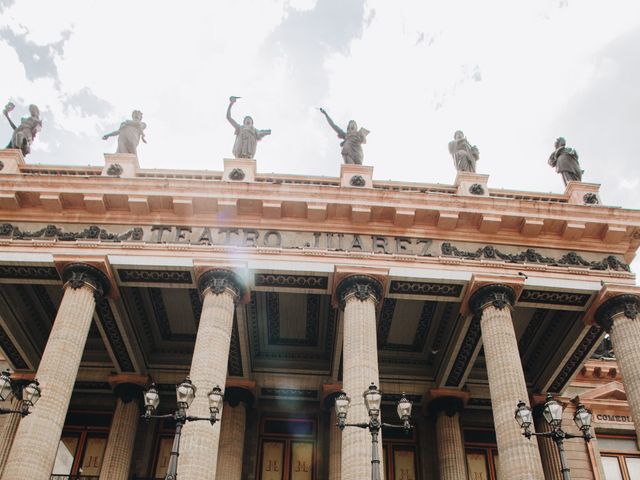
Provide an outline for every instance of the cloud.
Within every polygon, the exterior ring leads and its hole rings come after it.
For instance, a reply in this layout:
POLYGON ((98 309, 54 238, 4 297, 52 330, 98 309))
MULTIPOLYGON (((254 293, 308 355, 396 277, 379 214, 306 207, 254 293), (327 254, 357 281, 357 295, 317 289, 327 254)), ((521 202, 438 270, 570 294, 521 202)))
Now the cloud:
POLYGON ((71 109, 77 109, 81 116, 85 117, 94 115, 101 118, 105 117, 112 111, 113 107, 110 103, 96 96, 87 86, 70 95, 67 95, 63 102, 66 113, 71 109))
POLYGON ((25 32, 17 33, 8 27, 0 28, 0 40, 4 41, 14 49, 24 67, 27 79, 32 81, 38 78, 53 78, 58 80, 58 74, 56 64, 56 59, 63 55, 65 43, 68 41, 71 35, 71 31, 67 30, 60 33, 61 38, 56 42, 40 45, 29 39, 28 34, 28 28, 25 32))

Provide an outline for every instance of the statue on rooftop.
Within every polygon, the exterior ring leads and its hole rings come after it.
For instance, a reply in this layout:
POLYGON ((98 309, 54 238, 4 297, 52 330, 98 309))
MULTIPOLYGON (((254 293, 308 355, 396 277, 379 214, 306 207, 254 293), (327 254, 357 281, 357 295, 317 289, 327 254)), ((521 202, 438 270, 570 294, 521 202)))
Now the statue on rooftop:
POLYGON ((135 109, 132 113, 132 120, 127 120, 121 123, 119 129, 105 135, 101 138, 104 140, 114 136, 118 136, 118 145, 116 153, 121 153, 137 155, 137 150, 140 140, 145 143, 147 143, 144 132, 147 126, 142 120, 143 115, 141 111, 135 109))
POLYGON ((346 132, 336 125, 324 109, 320 108, 320 112, 324 115, 331 128, 336 132, 339 138, 343 140, 340 144, 342 148, 341 152, 345 164, 355 164, 362 165, 364 156, 362 146, 366 142, 367 136, 370 132, 364 128, 358 129, 357 123, 352 119, 348 123, 346 132))
POLYGON ((38 107, 33 104, 29 106, 30 117, 22 117, 19 127, 15 125, 9 116, 9 114, 16 106, 9 101, 3 110, 3 114, 7 119, 13 131, 12 137, 7 147, 8 148, 21 150, 24 156, 28 155, 31 151, 31 146, 37 134, 42 128, 42 122, 40 118, 40 112, 38 107))
POLYGON ((462 131, 459 130, 454 133, 454 140, 448 143, 449 151, 453 158, 455 166, 458 172, 476 172, 476 162, 479 161, 479 149, 474 145, 472 146, 468 141, 462 131))
POLYGON ((578 160, 578 154, 576 150, 572 148, 566 147, 566 140, 562 137, 557 137, 555 144, 555 150, 550 156, 548 162, 550 166, 555 167, 557 173, 561 173, 565 186, 571 181, 582 181, 583 170, 581 170, 578 160))
POLYGON ((240 124, 231 117, 231 108, 240 97, 231 96, 229 100, 229 105, 227 110, 226 117, 230 124, 234 127, 236 138, 233 148, 233 154, 235 158, 242 158, 253 159, 255 155, 257 147, 257 142, 266 136, 271 134, 271 129, 263 130, 255 129, 252 116, 245 116, 242 125, 240 124))

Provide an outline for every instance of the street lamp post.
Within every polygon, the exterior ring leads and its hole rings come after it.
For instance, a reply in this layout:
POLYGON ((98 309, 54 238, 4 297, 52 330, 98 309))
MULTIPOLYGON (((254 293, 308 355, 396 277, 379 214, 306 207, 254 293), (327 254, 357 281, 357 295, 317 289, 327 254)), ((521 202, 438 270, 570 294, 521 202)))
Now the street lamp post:
POLYGON ((532 435, 550 438, 556 443, 559 453, 563 480, 570 480, 570 470, 567 464, 564 447, 564 439, 582 438, 585 442, 589 442, 592 437, 589 430, 591 425, 592 413, 579 403, 573 419, 582 435, 571 434, 566 432, 561 428, 563 412, 563 406, 548 393, 543 409, 543 416, 552 429, 551 431, 538 433, 530 431, 530 427, 532 423, 532 410, 521 400, 519 401, 515 413, 515 419, 523 430, 523 435, 529 439, 532 435))
POLYGON ((409 422, 412 408, 412 404, 403 393, 397 405, 397 413, 402 422, 402 425, 394 425, 380 422, 380 411, 382 395, 373 382, 370 386, 363 394, 365 404, 369 417, 369 423, 359 423, 351 424, 345 423, 350 402, 350 398, 342 391, 335 400, 335 408, 338 421, 337 426, 342 430, 346 427, 356 427, 369 430, 372 438, 372 471, 371 480, 381 480, 380 465, 380 460, 378 448, 378 440, 379 432, 382 427, 396 429, 403 429, 407 435, 412 427, 409 422))
POLYGON ((13 381, 11 380, 9 370, 5 370, 0 375, 0 401, 7 401, 12 394, 18 399, 23 401, 20 410, 0 408, 0 415, 5 414, 19 414, 24 417, 30 414, 29 408, 35 405, 41 396, 41 390, 38 381, 34 380, 28 383, 13 381))
POLYGON ((176 429, 166 476, 164 480, 176 480, 181 432, 182 428, 186 422, 195 421, 208 421, 213 425, 220 420, 220 412, 223 402, 224 396, 219 386, 215 386, 208 394, 209 407, 210 413, 210 417, 197 417, 187 415, 187 411, 195 397, 196 391, 196 386, 192 384, 188 376, 183 382, 176 386, 177 409, 173 414, 155 415, 160 400, 158 391, 154 383, 144 394, 145 412, 142 417, 148 422, 150 418, 172 418, 176 423, 176 429))

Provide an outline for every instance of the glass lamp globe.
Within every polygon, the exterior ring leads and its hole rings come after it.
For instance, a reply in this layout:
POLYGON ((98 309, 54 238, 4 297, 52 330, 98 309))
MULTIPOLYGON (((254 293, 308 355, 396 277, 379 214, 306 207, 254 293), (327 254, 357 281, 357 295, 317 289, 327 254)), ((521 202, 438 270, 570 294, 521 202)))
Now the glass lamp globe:
POLYGON ((350 398, 342 391, 335 400, 335 409, 336 415, 338 419, 342 418, 346 418, 350 403, 350 398))
POLYGON ((191 404, 195 398, 196 388, 192 383, 189 377, 186 377, 184 381, 176 387, 176 395, 177 403, 179 408, 188 409, 191 404))
POLYGON ((526 430, 531 426, 532 420, 532 412, 530 408, 521 400, 517 403, 517 408, 515 412, 515 418, 518 423, 520 427, 526 430))
POLYGON ((152 384, 148 390, 144 394, 144 399, 145 409, 149 412, 154 412, 157 408, 159 406, 160 400, 159 394, 156 385, 152 384))
POLYGON ((548 395, 543 411, 543 415, 545 419, 552 427, 558 427, 562 424, 563 407, 560 403, 553 399, 551 395, 548 395))
POLYGON ((412 403, 406 397, 405 393, 403 393, 397 405, 397 409, 398 417, 403 421, 410 419, 412 408, 412 403))
POLYGON ((41 396, 41 390, 39 386, 39 381, 35 380, 31 382, 23 388, 23 402, 29 406, 33 406, 37 403, 41 396))
POLYGON ((12 393, 11 384, 10 374, 9 370, 4 370, 0 375, 0 401, 4 401, 8 399, 10 394, 12 393))
POLYGON ((219 386, 217 385, 209 392, 208 396, 210 412, 212 413, 219 413, 223 404, 224 396, 219 386))
POLYGON ((369 415, 379 415, 380 411, 382 396, 380 391, 379 391, 374 383, 369 386, 368 390, 363 393, 365 404, 369 415))
POLYGON ((592 419, 592 413, 588 410, 587 410, 583 404, 579 404, 577 409, 574 415, 574 421, 577 426, 580 430, 584 432, 588 431, 591 425, 592 419))

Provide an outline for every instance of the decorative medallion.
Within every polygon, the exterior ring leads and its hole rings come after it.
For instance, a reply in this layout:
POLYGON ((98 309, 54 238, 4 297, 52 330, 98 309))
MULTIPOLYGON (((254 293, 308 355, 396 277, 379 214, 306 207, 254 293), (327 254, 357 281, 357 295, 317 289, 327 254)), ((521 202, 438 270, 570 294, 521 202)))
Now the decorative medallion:
POLYGON ((359 175, 355 175, 351 177, 350 181, 350 185, 356 187, 364 187, 366 183, 365 179, 361 176, 359 175))
POLYGON ((469 193, 475 195, 484 195, 485 191, 482 185, 477 183, 473 184, 469 187, 469 193))
POLYGON ((587 193, 583 196, 583 200, 585 204, 590 205, 594 205, 599 203, 597 196, 595 193, 589 192, 591 193, 587 193))
POLYGON ((123 172, 123 168, 120 164, 116 163, 112 163, 107 170, 107 175, 114 176, 120 176, 123 172))
POLYGON ((229 179, 236 181, 240 181, 244 179, 245 178, 245 174, 243 170, 239 168, 233 168, 229 174, 229 179))

